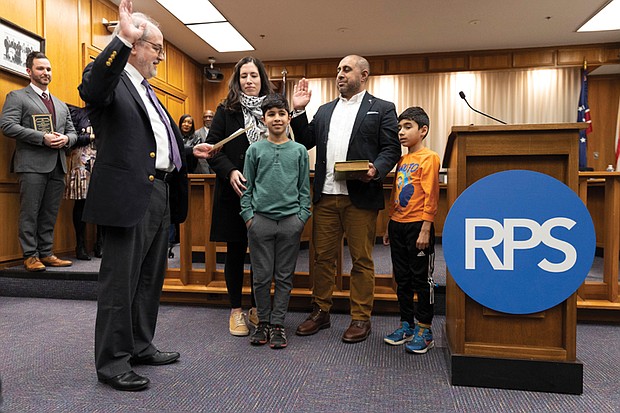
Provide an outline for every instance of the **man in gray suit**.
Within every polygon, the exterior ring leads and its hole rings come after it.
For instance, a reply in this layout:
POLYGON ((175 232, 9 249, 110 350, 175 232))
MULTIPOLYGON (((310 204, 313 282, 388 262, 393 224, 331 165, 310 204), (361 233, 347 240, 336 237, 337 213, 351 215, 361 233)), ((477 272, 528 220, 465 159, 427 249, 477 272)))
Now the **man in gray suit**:
MULTIPOLYGON (((199 143, 205 143, 214 116, 214 111, 206 109, 203 113, 203 127, 197 130, 195 134, 197 138, 192 145, 193 146, 199 143)), ((202 174, 209 174, 214 173, 210 167, 206 159, 198 159, 196 166, 192 172, 202 174)))
POLYGON ((13 167, 18 176, 20 191, 19 240, 23 251, 24 265, 28 271, 44 271, 46 266, 63 267, 72 265, 72 261, 59 259, 52 253, 54 227, 65 185, 64 177, 67 170, 65 148, 72 146, 77 141, 77 135, 73 125, 67 105, 49 93, 48 86, 52 78, 52 71, 50 62, 42 52, 31 52, 27 57, 26 66, 31 82, 27 87, 11 92, 7 95, 0 120, 0 127, 5 136, 16 140, 13 167), (45 132, 35 129, 33 115, 51 114, 53 130, 45 132))
POLYGON ((214 113, 212 110, 205 110, 203 114, 203 127, 196 131, 196 135, 200 138, 200 143, 202 143, 206 142, 206 138, 210 129, 212 121, 213 121, 214 113))

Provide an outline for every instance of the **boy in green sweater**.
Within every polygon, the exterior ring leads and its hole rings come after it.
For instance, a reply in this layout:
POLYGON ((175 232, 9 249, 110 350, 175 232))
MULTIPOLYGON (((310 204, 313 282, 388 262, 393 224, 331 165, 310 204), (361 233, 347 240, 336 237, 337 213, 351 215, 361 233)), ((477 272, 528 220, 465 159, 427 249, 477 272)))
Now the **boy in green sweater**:
POLYGON ((283 325, 288 306, 299 248, 300 240, 305 224, 310 216, 309 162, 307 151, 304 146, 289 139, 286 133, 290 120, 289 106, 287 101, 282 95, 268 95, 262 103, 263 119, 269 131, 269 137, 250 146, 246 153, 243 175, 247 179, 246 189, 241 199, 241 215, 247 226, 251 261, 254 275, 253 283, 259 321, 258 326, 250 338, 251 344, 262 345, 269 341, 271 348, 278 349, 288 346, 283 325), (272 276, 275 280, 274 297, 272 308, 270 293, 272 276))

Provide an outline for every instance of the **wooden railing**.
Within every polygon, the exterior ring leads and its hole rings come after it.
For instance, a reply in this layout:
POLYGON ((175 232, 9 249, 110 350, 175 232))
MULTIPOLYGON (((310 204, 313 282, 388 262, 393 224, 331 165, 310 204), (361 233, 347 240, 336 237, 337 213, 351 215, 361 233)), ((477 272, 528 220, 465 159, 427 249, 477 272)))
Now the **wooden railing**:
MULTIPOLYGON (((218 303, 226 301, 226 288, 222 266, 217 267, 217 254, 225 252, 225 244, 210 242, 209 237, 212 217, 211 212, 215 181, 215 175, 190 174, 190 197, 188 219, 180 227, 179 268, 168 268, 163 290, 163 300, 173 302, 218 303), (204 255, 204 268, 201 261, 197 266, 192 261, 192 255, 204 255)), ((375 298, 380 301, 396 302, 395 284, 391 274, 376 274, 375 298)), ((293 297, 311 297, 313 260, 309 258, 308 266, 309 271, 295 271, 293 297)), ((343 270, 343 243, 341 247, 336 272, 336 288, 334 292, 334 299, 349 298, 349 274, 343 270)), ((312 218, 309 219, 302 236, 302 244, 310 249, 308 256, 312 258, 312 218)), ((382 235, 387 227, 388 218, 384 210, 377 220, 377 235, 382 235)), ((385 183, 384 190, 386 201, 390 193, 393 178, 391 174, 385 183)), ((249 296, 250 290, 247 278, 245 279, 244 295, 249 296)))
MULTIPOLYGON (((209 237, 211 222, 211 206, 215 181, 215 175, 190 175, 190 207, 187 221, 180 226, 180 246, 179 267, 168 269, 163 291, 163 300, 173 302, 208 303, 222 304, 226 302, 226 288, 222 266, 218 269, 216 262, 217 253, 225 253, 225 244, 210 242, 209 237), (204 255, 204 267, 201 260, 196 266, 192 261, 192 255, 204 255)), ((577 308, 587 310, 585 317, 599 320, 609 317, 602 314, 608 310, 620 310, 619 286, 618 281, 620 237, 620 172, 585 172, 579 174, 579 195, 590 211, 596 230, 598 251, 604 251, 603 281, 586 281, 578 290, 577 308)), ((395 283, 391 274, 377 274, 375 292, 377 306, 396 309, 395 283)), ((309 271, 296 271, 294 279, 293 297, 310 297, 312 285, 312 261, 310 257, 308 264, 309 271)), ((349 274, 343 270, 342 247, 336 269, 336 285, 335 298, 349 299, 349 274)), ((446 185, 441 184, 439 212, 435 223, 436 235, 441 236, 444 221, 447 214, 446 185)), ((387 226, 388 218, 385 210, 380 212, 377 222, 377 235, 383 234, 387 226)), ((305 228, 302 238, 303 247, 311 248, 312 217, 305 228)), ((384 187, 386 199, 389 195, 393 177, 389 176, 384 187)), ((249 296, 250 290, 247 278, 244 295, 249 296)), ((312 249, 307 256, 312 257, 312 249)))
MULTIPOLYGON (((590 318, 601 319, 601 310, 620 310, 620 299, 618 295, 619 279, 620 233, 620 172, 581 172, 579 176, 579 195, 581 199, 588 208, 593 219, 597 240, 597 252, 603 251, 603 276, 601 281, 594 281, 588 280, 579 288, 577 305, 579 309, 589 310, 593 314, 590 318)), ((612 317, 616 320, 617 316, 612 317)))

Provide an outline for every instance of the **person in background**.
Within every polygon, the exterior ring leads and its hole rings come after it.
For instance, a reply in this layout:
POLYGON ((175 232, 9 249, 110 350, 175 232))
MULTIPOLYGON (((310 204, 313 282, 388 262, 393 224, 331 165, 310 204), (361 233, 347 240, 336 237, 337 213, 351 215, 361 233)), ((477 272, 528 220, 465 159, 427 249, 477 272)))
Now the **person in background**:
POLYGON ((428 134, 430 124, 429 117, 421 107, 409 107, 399 117, 399 139, 401 144, 408 149, 408 153, 402 156, 396 167, 396 177, 392 191, 389 212, 390 219, 387 231, 383 237, 383 245, 390 245, 394 277, 396 282, 401 324, 394 332, 384 337, 384 342, 391 345, 405 345, 406 352, 421 354, 434 347, 431 325, 434 313, 433 279, 435 235, 433 222, 438 209, 440 160, 437 153, 425 147, 423 141, 428 134), (413 298, 417 294, 417 303, 413 298))
MULTIPOLYGON (((203 114, 203 126, 195 132, 196 138, 192 146, 194 146, 199 143, 203 143, 206 142, 207 137, 215 113, 211 110, 205 110, 203 114)), ((193 169, 193 173, 202 174, 210 174, 214 173, 206 159, 197 159, 196 165, 193 169)))
POLYGON ((397 136, 397 118, 394 104, 374 97, 365 90, 370 70, 368 61, 361 56, 351 55, 343 58, 338 65, 336 79, 340 97, 319 107, 312 121, 308 122, 305 108, 311 97, 307 79, 301 79, 294 89, 293 100, 294 113, 291 122, 296 141, 301 143, 309 149, 316 146, 316 161, 313 198, 313 243, 314 249, 313 310, 306 320, 298 326, 296 334, 303 336, 314 334, 320 330, 331 326, 329 312, 332 305, 332 295, 335 285, 336 262, 343 236, 346 232, 349 249, 352 259, 350 298, 351 323, 342 336, 343 342, 354 343, 366 340, 371 332, 371 315, 374 299, 374 265, 372 253, 375 242, 376 223, 379 209, 384 209, 383 180, 399 159, 401 151, 397 136), (334 170, 335 161, 368 160, 368 171, 358 179, 344 180, 335 179, 334 170))
POLYGON ((65 175, 67 171, 65 150, 75 144, 77 137, 67 105, 54 96, 50 94, 48 87, 52 80, 52 68, 50 62, 42 52, 30 52, 26 60, 26 70, 30 78, 30 84, 24 88, 8 93, 2 110, 0 126, 5 136, 16 140, 14 156, 13 171, 17 173, 20 191, 20 206, 18 236, 23 254, 25 270, 33 272, 45 271, 46 266, 57 267, 72 266, 72 261, 59 259, 53 253, 54 228, 65 186, 65 175), (51 116, 51 130, 41 130, 36 128, 32 115, 51 116))
POLYGON ((203 127, 202 127, 196 131, 201 143, 206 142, 206 139, 212 123, 214 116, 214 112, 211 110, 205 110, 203 113, 203 127))
MULTIPOLYGON (((184 145, 184 154, 187 165, 188 173, 196 173, 193 171, 197 168, 198 160, 193 155, 193 146, 195 145, 197 138, 195 132, 195 126, 193 118, 188 114, 183 114, 180 118, 178 124, 179 129, 181 132, 184 145)), ((177 223, 171 223, 169 237, 168 258, 174 258, 175 256, 173 249, 175 245, 180 243, 180 225, 177 223)))
MULTIPOLYGON (((77 133, 77 140, 69 155, 69 172, 66 176, 66 181, 64 198, 74 200, 73 214, 73 221, 76 237, 76 257, 80 260, 91 260, 85 244, 85 235, 86 223, 82 220, 82 216, 90 179, 96 156, 95 137, 86 110, 72 105, 68 105, 73 123, 77 133)), ((103 232, 101 227, 97 226, 95 247, 94 252, 95 257, 101 258, 103 251, 103 232)))
POLYGON ((104 253, 100 268, 95 331, 95 364, 99 381, 117 390, 134 391, 146 389, 151 381, 133 370, 136 365, 160 366, 176 362, 181 357, 178 352, 161 352, 153 342, 157 321, 161 292, 166 272, 168 239, 170 223, 184 222, 188 209, 188 183, 181 134, 176 124, 157 98, 148 80, 156 76, 158 66, 165 58, 164 37, 156 22, 142 13, 133 13, 132 1, 121 0, 119 7, 119 22, 109 43, 93 62, 84 69, 82 81, 78 88, 81 97, 85 102, 97 139, 97 164, 93 171, 84 212, 84 220, 105 226, 104 253))
MULTIPOLYGON (((272 93, 272 87, 262 62, 254 57, 244 57, 236 65, 228 86, 228 94, 224 101, 218 106, 205 144, 199 144, 194 147, 195 156, 203 159, 210 151, 208 144, 214 144, 226 138, 241 128, 247 128, 246 132, 229 142, 209 160, 209 164, 216 174, 210 240, 214 242, 226 242, 227 249, 224 273, 231 307, 229 321, 229 333, 236 336, 246 336, 250 334, 242 309, 242 293, 244 273, 244 265, 248 241, 245 223, 240 215, 240 198, 246 189, 246 180, 242 172, 244 167, 245 153, 250 145, 267 137, 267 130, 262 121, 261 104, 265 96, 272 93)), ((255 326, 258 322, 253 293, 251 293, 252 307, 248 316, 249 322, 255 326)))
POLYGON ((309 156, 304 146, 289 139, 287 135, 287 129, 290 122, 290 112, 288 102, 283 96, 274 94, 266 97, 262 104, 263 120, 269 131, 268 138, 255 143, 247 149, 243 175, 247 178, 246 188, 241 199, 241 215, 247 226, 251 260, 254 274, 253 280, 259 323, 250 340, 252 345, 261 345, 269 342, 272 349, 286 348, 287 344, 284 321, 287 312, 301 237, 305 224, 310 216, 309 156), (273 278, 275 282, 273 302, 272 306, 270 293, 273 278))

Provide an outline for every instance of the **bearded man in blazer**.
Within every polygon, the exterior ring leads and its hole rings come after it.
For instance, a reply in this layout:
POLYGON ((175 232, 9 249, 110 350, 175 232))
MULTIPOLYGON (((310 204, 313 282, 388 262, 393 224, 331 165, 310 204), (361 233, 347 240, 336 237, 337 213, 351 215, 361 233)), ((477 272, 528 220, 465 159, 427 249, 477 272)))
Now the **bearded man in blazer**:
POLYGON ((372 257, 372 250, 375 243, 375 230, 378 211, 384 208, 383 180, 400 158, 401 148, 397 135, 398 123, 394 104, 374 97, 366 91, 369 72, 369 62, 361 56, 351 55, 340 60, 336 78, 340 97, 320 107, 310 124, 305 113, 305 108, 311 97, 307 80, 303 79, 295 86, 293 101, 294 114, 291 124, 296 141, 305 145, 308 149, 316 147, 316 159, 313 200, 314 204, 313 217, 314 272, 313 277, 313 311, 306 320, 297 328, 296 333, 303 336, 314 334, 321 329, 330 327, 329 312, 332 304, 337 254, 344 233, 346 233, 353 264, 350 281, 351 324, 342 337, 343 342, 354 343, 363 341, 369 336, 371 329, 370 319, 374 298, 374 263, 372 257), (335 161, 369 160, 367 173, 357 180, 336 180, 333 173, 335 161))
POLYGON ((58 259, 52 252, 54 227, 65 186, 64 176, 67 171, 65 149, 72 146, 78 138, 67 105, 49 93, 48 86, 52 79, 52 70, 50 62, 43 52, 32 52, 27 55, 26 69, 31 81, 27 87, 9 93, 5 101, 0 122, 0 126, 5 136, 16 140, 13 169, 18 175, 20 190, 19 241, 23 252, 25 269, 29 271, 44 271, 46 266, 63 267, 72 265, 71 261, 58 259), (53 131, 43 131, 35 129, 33 115, 46 115, 51 115, 53 131))
POLYGON ((187 214, 188 189, 186 168, 181 133, 168 113, 154 96, 146 80, 156 76, 158 64, 165 59, 163 35, 155 21, 140 13, 133 13, 131 1, 122 0, 119 6, 119 22, 112 40, 93 62, 85 68, 79 92, 85 102, 98 144, 97 162, 92 174, 84 212, 84 220, 105 226, 104 251, 99 276, 99 288, 95 335, 95 362, 99 380, 117 390, 135 391, 145 389, 150 380, 135 373, 131 365, 162 365, 175 362, 181 355, 177 352, 162 352, 153 344, 161 292, 166 271, 169 224, 183 222, 187 214))

